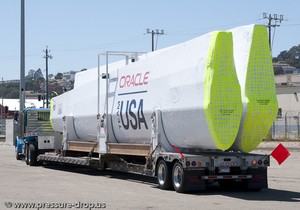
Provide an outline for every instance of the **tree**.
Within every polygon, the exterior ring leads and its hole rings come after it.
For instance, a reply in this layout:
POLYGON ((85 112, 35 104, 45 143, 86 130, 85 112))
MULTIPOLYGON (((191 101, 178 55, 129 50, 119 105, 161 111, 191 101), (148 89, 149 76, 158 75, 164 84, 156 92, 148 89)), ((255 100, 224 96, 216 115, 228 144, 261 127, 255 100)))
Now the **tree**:
POLYGON ((31 90, 37 92, 41 90, 41 84, 44 83, 45 80, 42 72, 40 68, 36 70, 33 70, 31 69, 28 74, 25 78, 25 84, 26 90, 31 90))
POLYGON ((3 98, 8 98, 10 99, 19 98, 19 83, 5 83, 4 85, 3 83, 1 90, 0 88, 1 94, 2 97, 3 95, 3 98))
POLYGON ((35 70, 31 69, 32 70, 29 70, 27 77, 32 78, 34 77, 35 70))
POLYGON ((300 45, 296 46, 294 46, 287 51, 286 50, 281 52, 280 53, 277 57, 273 58, 273 62, 277 62, 282 61, 287 64, 296 68, 300 69, 300 45))
POLYGON ((44 77, 42 72, 40 68, 36 71, 35 71, 34 75, 34 79, 37 80, 44 80, 44 77))
POLYGON ((274 74, 277 75, 284 74, 283 68, 281 67, 274 67, 274 74))
POLYGON ((63 74, 61 73, 57 73, 55 77, 55 79, 62 79, 63 78, 63 74))

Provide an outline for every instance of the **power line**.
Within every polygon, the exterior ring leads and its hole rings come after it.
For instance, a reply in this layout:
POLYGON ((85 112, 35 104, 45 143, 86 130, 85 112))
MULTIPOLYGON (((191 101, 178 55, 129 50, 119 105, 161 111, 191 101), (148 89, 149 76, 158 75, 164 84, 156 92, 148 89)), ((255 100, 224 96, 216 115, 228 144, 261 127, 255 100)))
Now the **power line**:
POLYGON ((276 31, 276 27, 275 26, 273 35, 272 40, 272 45, 271 49, 273 49, 274 40, 276 31))
POLYGON ((237 22, 228 24, 218 25, 206 27, 202 27, 195 30, 195 29, 188 30, 184 30, 174 31, 171 33, 165 33, 165 35, 177 35, 181 36, 190 35, 197 35, 210 32, 212 30, 216 30, 225 29, 225 31, 227 27, 237 27, 241 25, 248 24, 259 21, 260 20, 259 18, 257 19, 249 20, 241 22, 237 22))
POLYGON ((300 23, 297 23, 293 24, 286 24, 281 27, 295 26, 299 26, 300 24, 300 23))

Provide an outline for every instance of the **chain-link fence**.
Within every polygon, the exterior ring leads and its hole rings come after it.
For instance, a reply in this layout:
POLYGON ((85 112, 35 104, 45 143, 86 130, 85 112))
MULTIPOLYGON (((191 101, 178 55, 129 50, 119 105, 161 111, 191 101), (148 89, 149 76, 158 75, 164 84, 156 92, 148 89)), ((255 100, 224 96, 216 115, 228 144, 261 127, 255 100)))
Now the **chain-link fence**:
POLYGON ((289 139, 299 139, 300 141, 300 112, 288 111, 283 115, 278 117, 274 123, 272 127, 272 138, 275 139, 284 139, 282 138, 289 139))
POLYGON ((1 115, 0 118, 0 135, 5 135, 6 129, 6 118, 1 118, 1 115))

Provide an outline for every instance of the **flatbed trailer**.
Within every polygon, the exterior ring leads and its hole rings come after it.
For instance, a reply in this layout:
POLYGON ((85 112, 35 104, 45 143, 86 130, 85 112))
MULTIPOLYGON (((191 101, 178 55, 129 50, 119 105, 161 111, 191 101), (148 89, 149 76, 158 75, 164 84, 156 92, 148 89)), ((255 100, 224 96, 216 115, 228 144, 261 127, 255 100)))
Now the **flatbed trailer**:
MULTIPOLYGON (((23 142, 23 145, 26 163, 31 166, 49 162, 53 162, 63 164, 68 164, 92 167, 103 170, 112 170, 135 173, 153 177, 157 177, 157 181, 160 189, 168 190, 173 189, 178 192, 197 191, 201 191, 205 190, 207 185, 218 181, 221 187, 229 187, 237 183, 243 188, 253 190, 260 190, 268 187, 267 174, 267 169, 270 163, 270 159, 269 155, 265 155, 230 151, 206 150, 185 148, 177 148, 176 145, 168 145, 174 149, 171 151, 166 151, 163 145, 168 143, 161 121, 161 110, 155 110, 152 115, 151 136, 151 144, 108 143, 107 126, 105 116, 95 116, 98 120, 98 137, 93 141, 75 141, 68 138, 68 131, 70 127, 74 126, 72 116, 64 116, 64 132, 60 133, 52 131, 44 132, 36 132, 28 131, 24 140, 18 139, 18 142, 23 142)), ((36 123, 42 118, 38 118, 39 113, 30 115, 37 117, 36 123)), ((35 109, 30 111, 38 113, 35 109)), ((43 112, 49 112, 49 110, 43 110, 43 112)))

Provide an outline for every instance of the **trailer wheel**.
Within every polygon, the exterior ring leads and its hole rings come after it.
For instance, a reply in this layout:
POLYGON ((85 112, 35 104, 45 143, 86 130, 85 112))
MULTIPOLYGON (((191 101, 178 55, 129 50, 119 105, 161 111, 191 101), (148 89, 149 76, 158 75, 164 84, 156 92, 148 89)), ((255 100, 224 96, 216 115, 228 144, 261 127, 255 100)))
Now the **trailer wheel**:
POLYGON ((182 193, 186 191, 186 187, 185 178, 186 175, 184 171, 181 163, 177 162, 176 162, 173 167, 172 174, 172 180, 173 186, 176 191, 177 192, 182 193))
POLYGON ((37 155, 35 146, 32 144, 30 144, 28 148, 28 154, 27 152, 28 158, 27 156, 28 160, 28 165, 32 166, 36 165, 37 161, 37 155))
POLYGON ((166 163, 163 159, 159 160, 157 167, 157 176, 158 184, 160 189, 168 190, 172 189, 171 172, 171 168, 170 164, 166 163))

